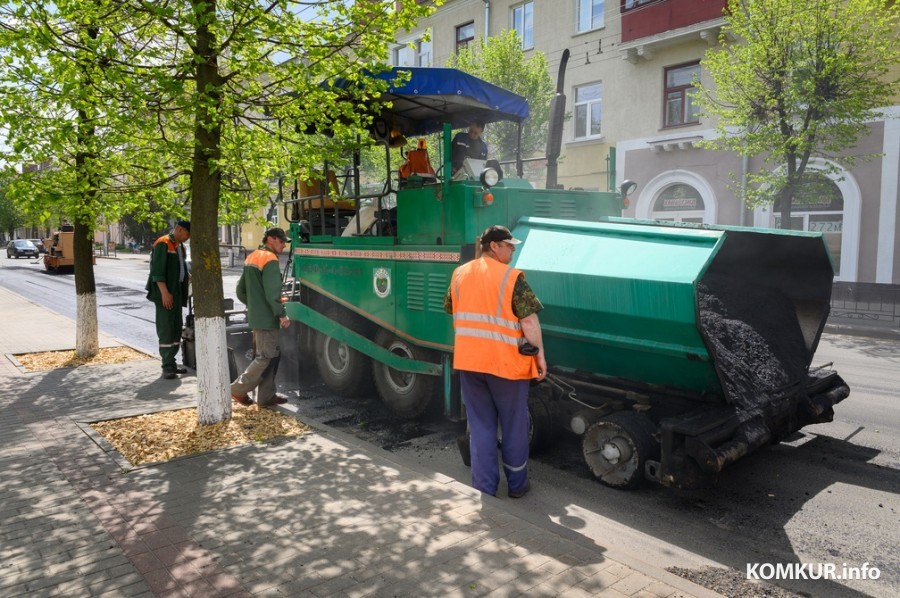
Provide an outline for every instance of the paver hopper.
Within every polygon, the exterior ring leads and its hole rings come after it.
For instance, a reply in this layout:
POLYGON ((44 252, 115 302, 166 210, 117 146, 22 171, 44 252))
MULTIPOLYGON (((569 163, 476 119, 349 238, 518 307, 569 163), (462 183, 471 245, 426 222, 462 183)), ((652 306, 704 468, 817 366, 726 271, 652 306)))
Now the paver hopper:
POLYGON ((621 220, 599 224, 525 217, 513 231, 523 242, 514 258, 545 305, 541 320, 548 359, 559 374, 552 382, 556 397, 576 399, 563 412, 574 432, 584 433, 585 459, 602 481, 614 486, 633 485, 644 473, 666 484, 691 485, 764 444, 781 439, 806 424, 831 420, 832 406, 850 393, 836 373, 809 369, 828 314, 833 271, 822 237, 811 233, 708 226, 680 227, 621 220))

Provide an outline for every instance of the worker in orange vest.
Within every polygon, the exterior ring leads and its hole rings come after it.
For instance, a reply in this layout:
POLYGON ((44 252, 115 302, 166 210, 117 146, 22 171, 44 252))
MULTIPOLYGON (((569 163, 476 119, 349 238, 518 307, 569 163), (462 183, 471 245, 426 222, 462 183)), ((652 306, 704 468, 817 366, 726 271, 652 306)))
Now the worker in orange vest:
POLYGON ((517 498, 525 495, 530 489, 527 470, 528 452, 528 394, 531 379, 543 380, 547 371, 538 313, 543 307, 525 280, 524 273, 509 265, 516 247, 521 242, 504 226, 494 225, 485 230, 481 237, 481 257, 456 268, 444 301, 444 309, 453 315, 455 341, 453 366, 459 373, 461 390, 469 424, 472 485, 486 494, 496 495, 499 483, 497 460, 497 422, 502 432, 501 458, 510 497, 517 498))

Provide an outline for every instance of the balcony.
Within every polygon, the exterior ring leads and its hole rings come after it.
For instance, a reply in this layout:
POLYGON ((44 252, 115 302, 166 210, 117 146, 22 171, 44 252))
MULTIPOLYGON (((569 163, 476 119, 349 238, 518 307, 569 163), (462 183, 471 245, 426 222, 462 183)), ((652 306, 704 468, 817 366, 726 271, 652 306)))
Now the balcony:
POLYGON ((622 58, 632 63, 652 60, 655 54, 667 47, 699 39, 710 45, 715 45, 724 22, 722 15, 728 0, 664 0, 643 5, 631 10, 622 12, 622 42, 619 48, 622 58))

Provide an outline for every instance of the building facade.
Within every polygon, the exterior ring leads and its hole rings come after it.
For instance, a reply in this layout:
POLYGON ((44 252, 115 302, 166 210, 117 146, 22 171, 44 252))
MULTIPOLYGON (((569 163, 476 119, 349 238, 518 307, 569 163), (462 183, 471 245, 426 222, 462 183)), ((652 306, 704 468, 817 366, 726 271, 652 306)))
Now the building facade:
MULTIPOLYGON (((731 189, 744 173, 760 169, 762 158, 745 158, 733 153, 698 148, 696 142, 715 137, 714 123, 700 117, 689 93, 695 73, 707 87, 712 83, 699 64, 708 48, 718 43, 726 0, 448 0, 417 28, 399 39, 391 54, 395 65, 443 66, 458 49, 481 38, 515 28, 527 53, 541 51, 547 56, 551 73, 555 74, 564 49, 571 50, 565 81, 568 109, 572 117, 566 122, 558 180, 567 187, 606 190, 610 181, 634 180, 637 185, 624 216, 653 219, 767 227, 780 225, 770 208, 748 210, 731 189)), ((900 285, 900 209, 900 104, 885 108, 886 118, 871 122, 869 133, 847 152, 882 155, 877 160, 859 162, 852 170, 839 168, 837 174, 823 174, 822 197, 793 214, 795 228, 823 232, 832 253, 838 282, 900 285)), ((810 164, 813 168, 827 164, 821 159, 810 164)))

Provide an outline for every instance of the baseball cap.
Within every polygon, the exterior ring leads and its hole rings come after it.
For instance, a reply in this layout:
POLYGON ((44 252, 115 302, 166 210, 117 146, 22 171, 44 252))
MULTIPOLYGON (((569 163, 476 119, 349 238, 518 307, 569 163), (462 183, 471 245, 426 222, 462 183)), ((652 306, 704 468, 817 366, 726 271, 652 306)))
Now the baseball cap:
POLYGON ((290 241, 283 229, 276 227, 275 228, 271 228, 266 231, 265 237, 271 237, 276 238, 280 240, 285 243, 289 243, 290 241))
POLYGON ((481 237, 481 244, 486 245, 491 242, 501 242, 505 241, 515 245, 520 244, 521 240, 514 238, 508 228, 500 225, 493 225, 484 231, 481 237))
POLYGON ((180 226, 190 232, 191 226, 191 222, 188 220, 180 219, 176 221, 176 226, 180 226))

